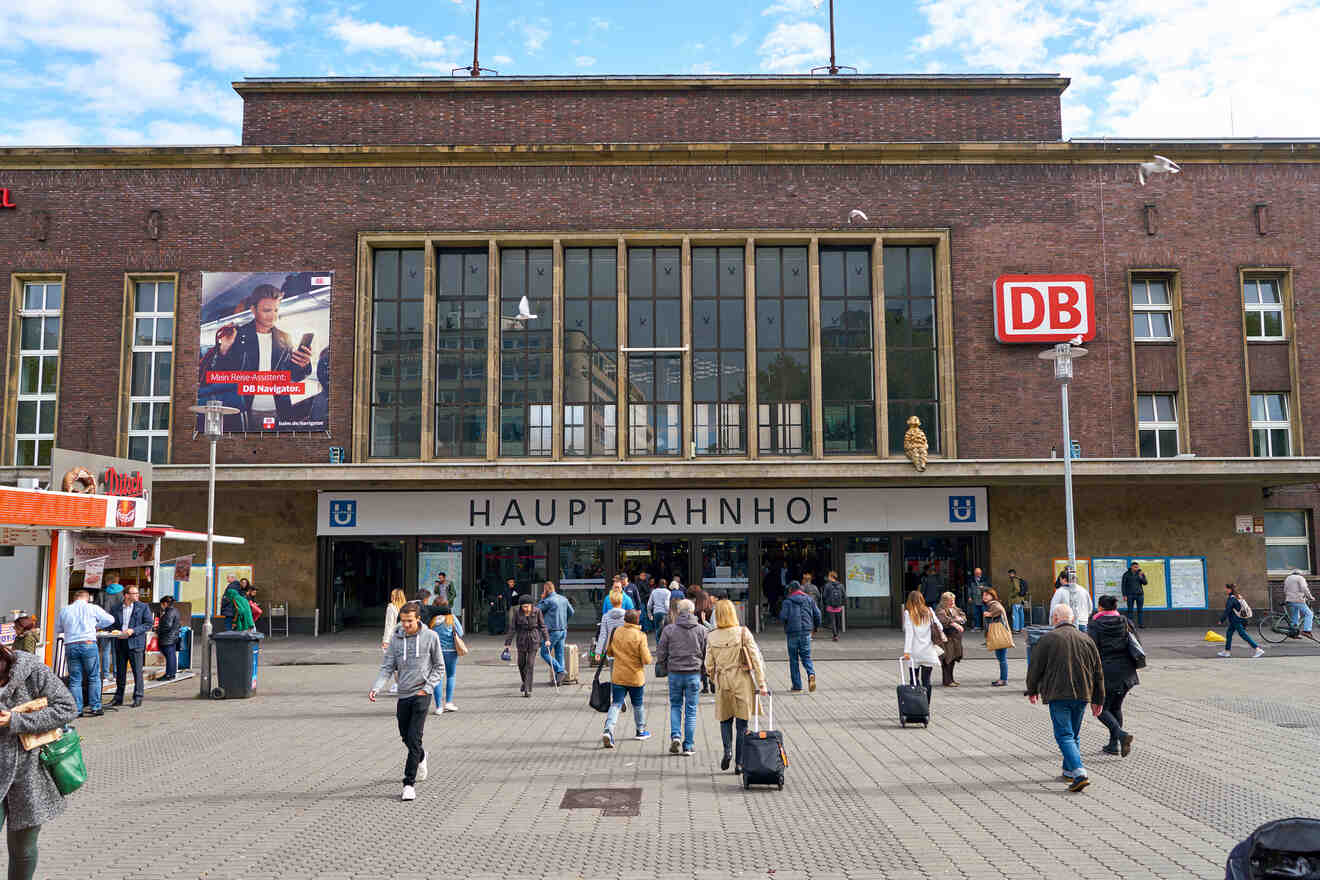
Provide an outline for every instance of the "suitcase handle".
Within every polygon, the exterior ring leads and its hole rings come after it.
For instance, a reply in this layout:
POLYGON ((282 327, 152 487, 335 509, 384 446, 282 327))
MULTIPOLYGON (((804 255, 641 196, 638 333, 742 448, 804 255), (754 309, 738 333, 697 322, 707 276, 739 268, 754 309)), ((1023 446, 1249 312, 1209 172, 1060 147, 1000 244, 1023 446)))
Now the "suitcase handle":
POLYGON ((915 660, 910 658, 905 661, 901 656, 898 660, 898 680, 900 685, 911 685, 916 686, 919 681, 917 674, 915 660), (905 673, 905 662, 907 665, 907 670, 905 673))
MULTIPOLYGON (((752 728, 753 733, 760 733, 760 728, 759 722, 760 714, 760 702, 762 697, 758 690, 755 695, 752 728)), ((768 690, 764 698, 766 700, 768 715, 768 730, 775 730, 773 715, 773 703, 771 695, 768 690)))

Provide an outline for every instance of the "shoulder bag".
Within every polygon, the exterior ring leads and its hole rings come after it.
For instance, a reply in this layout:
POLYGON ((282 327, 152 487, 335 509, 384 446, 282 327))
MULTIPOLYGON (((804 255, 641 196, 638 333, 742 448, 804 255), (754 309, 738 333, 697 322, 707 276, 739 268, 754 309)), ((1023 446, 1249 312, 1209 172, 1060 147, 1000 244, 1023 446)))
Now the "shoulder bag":
POLYGON ((58 739, 41 747, 39 758, 42 765, 47 769, 61 794, 67 796, 81 788, 88 778, 81 748, 80 738, 73 728, 67 727, 62 730, 58 739))
POLYGON ((605 663, 609 646, 615 632, 611 633, 604 650, 600 655, 589 696, 589 706, 599 712, 608 712, 612 701, 612 682, 601 682, 601 673, 605 663))
POLYGON ((1006 649, 1014 647, 1014 642, 1011 630, 1005 621, 1005 615, 1002 611, 996 620, 987 624, 986 631, 986 647, 990 650, 1006 649))
POLYGON ((461 657, 468 655, 469 650, 464 640, 457 633, 456 628, 453 635, 453 641, 456 654, 461 657))
POLYGON ((1136 669, 1144 669, 1147 665, 1147 656, 1144 649, 1132 628, 1131 622, 1126 622, 1127 651, 1136 669))

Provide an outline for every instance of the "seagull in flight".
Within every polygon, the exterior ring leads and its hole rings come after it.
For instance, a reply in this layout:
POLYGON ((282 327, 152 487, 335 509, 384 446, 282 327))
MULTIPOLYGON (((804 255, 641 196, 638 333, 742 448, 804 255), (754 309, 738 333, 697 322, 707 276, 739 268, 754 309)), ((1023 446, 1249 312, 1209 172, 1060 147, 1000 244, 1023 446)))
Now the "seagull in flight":
POLYGON ((518 313, 514 318, 515 321, 524 321, 536 319, 538 316, 530 313, 530 304, 528 299, 525 295, 521 297, 518 307, 518 313))
POLYGON ((858 209, 852 209, 848 216, 848 223, 851 225, 856 222, 869 222, 868 216, 862 211, 858 209))
POLYGON ((1148 175, 1167 173, 1177 174, 1181 171, 1180 167, 1170 159, 1156 154, 1153 161, 1140 163, 1138 169, 1139 183, 1144 187, 1148 175))

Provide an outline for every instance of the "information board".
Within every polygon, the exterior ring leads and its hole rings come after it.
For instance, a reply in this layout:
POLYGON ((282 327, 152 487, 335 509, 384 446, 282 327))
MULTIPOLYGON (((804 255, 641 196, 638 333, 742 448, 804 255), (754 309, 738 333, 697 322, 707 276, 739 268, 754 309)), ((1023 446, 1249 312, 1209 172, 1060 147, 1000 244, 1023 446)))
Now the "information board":
POLYGON ((1171 557, 1168 561, 1168 572, 1170 603, 1173 608, 1187 608, 1198 609, 1208 607, 1206 565, 1204 557, 1171 557))
POLYGON ((1096 600, 1103 595, 1111 595, 1119 597, 1121 604, 1121 591, 1122 577, 1128 567, 1128 562, 1127 558, 1109 557, 1094 557, 1091 561, 1091 566, 1093 582, 1093 595, 1096 600))
POLYGON ((1144 588, 1144 606, 1145 610, 1169 608, 1167 577, 1167 560, 1163 558, 1133 558, 1128 561, 1138 563, 1142 573, 1147 577, 1147 583, 1144 588))
POLYGON ((847 553, 845 557, 845 589, 847 598, 872 597, 889 597, 890 592, 889 553, 847 553))
MULTIPOLYGON (((1078 557, 1076 561, 1077 571, 1077 582, 1081 587, 1090 590, 1091 586, 1091 559, 1078 557)), ((1055 558, 1053 563, 1055 583, 1068 564, 1068 560, 1055 558)), ((1050 596, 1053 596, 1054 588, 1051 584, 1050 596)))

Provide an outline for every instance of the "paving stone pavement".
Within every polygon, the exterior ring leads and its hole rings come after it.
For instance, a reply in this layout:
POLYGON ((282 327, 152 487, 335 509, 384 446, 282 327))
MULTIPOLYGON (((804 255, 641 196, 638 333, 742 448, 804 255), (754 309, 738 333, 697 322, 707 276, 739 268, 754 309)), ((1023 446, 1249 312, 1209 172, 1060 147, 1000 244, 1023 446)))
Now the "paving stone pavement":
POLYGON ((586 686, 539 687, 529 701, 517 694, 516 669, 491 659, 496 648, 482 640, 459 668, 456 714, 427 717, 430 775, 411 804, 398 801, 403 756, 390 699, 365 700, 375 669, 358 656, 349 664, 263 667, 258 698, 242 701, 198 701, 195 681, 152 690, 143 707, 79 722, 91 781, 42 832, 39 877, 234 880, 404 877, 521 878, 848 878, 1220 878, 1229 848, 1265 820, 1299 814, 1320 815, 1320 656, 1224 660, 1177 657, 1154 661, 1124 707, 1137 742, 1129 759, 1101 756, 1105 729, 1088 715, 1083 749, 1094 784, 1082 795, 1064 792, 1047 712, 1021 698, 1022 660, 1010 662, 1010 688, 992 689, 993 659, 972 659, 960 666, 961 689, 935 689, 932 727, 899 729, 895 714, 894 661, 823 660, 815 695, 789 695, 787 664, 771 663, 777 726, 784 731, 791 762, 786 788, 744 791, 734 775, 717 771, 721 742, 708 695, 702 699, 695 758, 668 755, 666 686, 648 683, 646 703, 653 739, 634 742, 631 714, 621 717, 617 750, 600 749, 601 716, 586 707, 586 686), (559 808, 566 788, 642 788, 640 816, 608 818, 593 810, 559 808))

